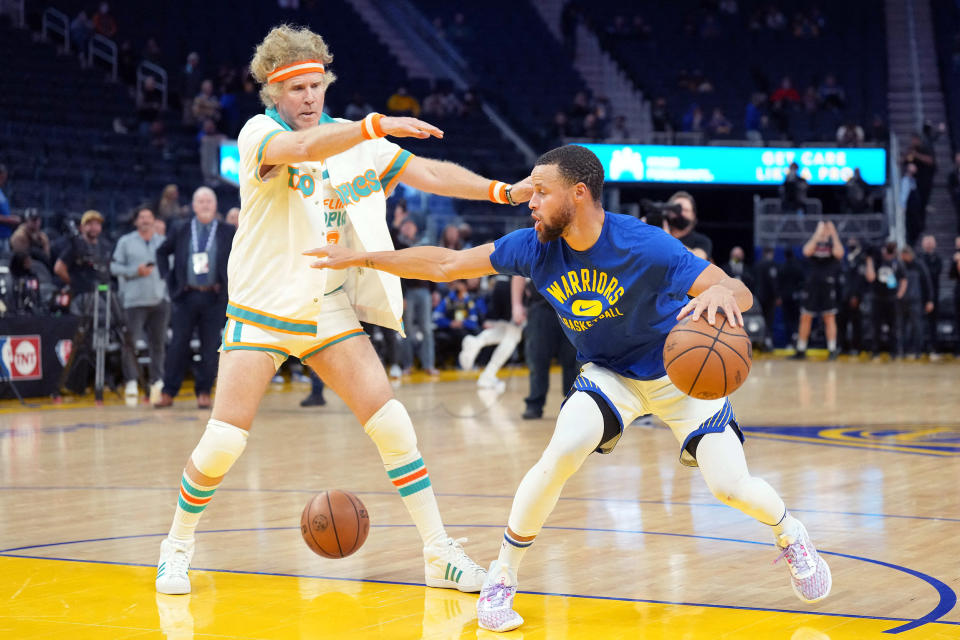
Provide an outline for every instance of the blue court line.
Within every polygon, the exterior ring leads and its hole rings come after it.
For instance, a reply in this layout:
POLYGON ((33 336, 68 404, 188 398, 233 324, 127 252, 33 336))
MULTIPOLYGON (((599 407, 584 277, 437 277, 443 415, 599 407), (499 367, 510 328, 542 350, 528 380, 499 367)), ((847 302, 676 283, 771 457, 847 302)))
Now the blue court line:
MULTIPOLYGON (((0 491, 64 491, 85 490, 108 491, 164 491, 176 495, 176 487, 98 486, 0 486, 0 491)), ((567 497, 561 496, 558 500, 565 501, 598 502, 636 504, 652 504, 703 507, 708 508, 729 509, 729 506, 718 502, 704 503, 677 501, 649 500, 625 498, 581 497, 567 497)), ((946 522, 960 522, 960 518, 924 516, 810 509, 792 508, 788 510, 793 513, 807 513, 879 518, 939 521, 946 522)), ((312 494, 317 493, 320 489, 292 489, 240 488, 220 487, 217 492, 266 493, 297 493, 312 494)), ((512 499, 516 496, 510 494, 490 494, 444 493, 436 492, 437 497, 496 499, 512 499)), ((380 495, 395 496, 397 491, 352 491, 357 495, 380 495)))
MULTIPOLYGON (((667 601, 609 596, 598 596, 544 592, 525 592, 541 595, 676 605, 757 611, 778 612, 893 621, 907 623, 884 631, 884 633, 897 634, 931 623, 939 624, 960 625, 960 622, 938 620, 954 608, 958 598, 950 587, 932 576, 898 565, 864 557, 822 550, 818 553, 861 561, 903 572, 920 579, 934 587, 939 596, 939 602, 935 608, 920 618, 912 619, 837 613, 756 607, 743 607, 703 603, 667 601)), ((33 559, 41 559, 116 565, 154 567, 150 564, 96 561, 68 558, 22 555, 11 552, 66 545, 154 537, 165 537, 166 533, 121 536, 34 545, 0 550, 0 556, 33 559)), ((598 528, 546 526, 543 529, 585 532, 623 533, 677 537, 768 546, 772 543, 737 539, 677 533, 598 528)), ((422 586, 418 583, 296 574, 216 569, 194 568, 195 570, 225 573, 315 578, 359 582, 422 586)), ((298 530, 300 527, 259 527, 255 528, 198 531, 197 534, 298 530)), ((468 524, 447 524, 451 527, 476 528, 501 528, 502 525, 468 524)), ((383 524, 370 526, 382 528, 414 527, 412 524, 383 524)))

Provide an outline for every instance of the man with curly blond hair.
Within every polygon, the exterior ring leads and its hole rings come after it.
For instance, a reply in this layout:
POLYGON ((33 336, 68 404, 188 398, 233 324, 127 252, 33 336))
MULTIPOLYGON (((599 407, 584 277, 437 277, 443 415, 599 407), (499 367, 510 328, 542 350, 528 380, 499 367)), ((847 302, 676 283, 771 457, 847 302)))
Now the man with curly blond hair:
MULTIPOLYGON (((342 244, 363 251, 393 250, 386 221, 386 197, 400 179, 413 188, 440 195, 509 204, 528 200, 532 191, 527 180, 511 185, 487 179, 454 164, 414 156, 385 138, 443 138, 443 132, 431 124, 411 117, 386 117, 374 112, 355 122, 331 118, 323 113, 324 93, 336 77, 326 69, 333 59, 322 37, 304 28, 281 26, 272 29, 257 49, 250 66, 267 112, 250 119, 239 133, 241 213, 228 268, 229 301, 212 416, 183 473, 176 512, 169 535, 162 543, 156 583, 157 591, 169 594, 190 593, 188 569, 194 550, 194 533, 201 515, 224 476, 243 451, 259 402, 278 366, 290 355, 302 359, 344 400, 377 447, 389 479, 397 489, 423 540, 426 585, 478 592, 486 574, 445 531, 409 414, 394 397, 386 374, 359 321, 366 321, 402 332, 403 300, 398 277, 377 270, 359 269, 333 272, 312 269, 304 251, 328 244, 342 244)), ((202 256, 193 263, 202 269, 202 256)))

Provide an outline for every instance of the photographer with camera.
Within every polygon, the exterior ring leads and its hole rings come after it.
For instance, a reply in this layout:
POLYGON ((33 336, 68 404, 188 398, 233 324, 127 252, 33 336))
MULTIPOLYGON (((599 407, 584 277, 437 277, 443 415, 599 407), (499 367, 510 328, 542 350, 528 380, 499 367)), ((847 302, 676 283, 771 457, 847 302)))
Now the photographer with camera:
POLYGON ((44 263, 48 269, 52 268, 50 242, 47 234, 42 231, 42 220, 38 210, 34 208, 29 208, 24 211, 24 222, 19 225, 10 238, 11 251, 29 254, 33 260, 44 263))
POLYGON ((119 294, 129 328, 135 339, 143 339, 147 342, 150 361, 149 372, 149 392, 151 403, 160 401, 163 382, 166 337, 170 313, 170 302, 165 281, 161 278, 156 265, 156 251, 166 238, 155 232, 155 215, 148 206, 141 206, 135 213, 134 222, 136 230, 121 237, 117 243, 110 266, 111 273, 119 278, 119 294))
POLYGON ((697 220, 696 205, 692 195, 684 191, 678 191, 672 195, 666 203, 643 200, 640 203, 643 215, 642 219, 649 224, 661 227, 694 253, 707 260, 712 260, 712 242, 709 237, 695 230, 697 220))
MULTIPOLYGON (((54 273, 69 286, 71 295, 70 312, 83 318, 83 325, 92 324, 99 284, 111 284, 110 267, 112 247, 108 241, 101 238, 103 217, 97 210, 88 210, 82 216, 79 231, 70 240, 66 250, 58 257, 54 266, 54 273)), ((122 372, 125 381, 125 397, 137 397, 137 368, 133 343, 130 334, 123 325, 123 317, 115 296, 111 296, 110 314, 112 327, 117 329, 116 336, 120 341, 122 372)), ((104 301, 100 313, 105 314, 106 305, 104 301)))
POLYGON ((8 300, 12 303, 7 311, 17 315, 31 315, 44 313, 40 293, 40 284, 39 279, 32 265, 32 257, 27 253, 18 251, 13 253, 9 266, 9 271, 12 281, 12 298, 8 300))

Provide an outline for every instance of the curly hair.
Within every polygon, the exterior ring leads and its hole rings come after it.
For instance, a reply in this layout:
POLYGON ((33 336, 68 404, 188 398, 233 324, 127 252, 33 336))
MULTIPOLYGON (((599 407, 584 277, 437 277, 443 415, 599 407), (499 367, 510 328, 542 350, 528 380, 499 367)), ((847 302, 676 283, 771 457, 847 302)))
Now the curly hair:
MULTIPOLYGON (((254 79, 261 85, 260 98, 264 105, 269 108, 274 107, 282 89, 282 83, 268 84, 267 79, 269 74, 279 67, 307 59, 319 60, 326 66, 332 62, 333 57, 322 37, 305 27, 297 27, 285 24, 273 28, 257 47, 250 65, 250 71, 254 79)), ((325 89, 336 80, 335 74, 328 70, 324 73, 323 88, 325 89)))

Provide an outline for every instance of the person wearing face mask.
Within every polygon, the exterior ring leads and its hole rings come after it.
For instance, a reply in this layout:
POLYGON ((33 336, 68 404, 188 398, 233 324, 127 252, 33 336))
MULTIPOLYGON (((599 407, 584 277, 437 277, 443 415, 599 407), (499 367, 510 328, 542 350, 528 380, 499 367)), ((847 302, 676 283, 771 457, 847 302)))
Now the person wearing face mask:
POLYGON ((837 317, 839 347, 851 355, 857 355, 863 348, 863 322, 862 305, 868 286, 865 278, 866 262, 866 254, 859 240, 855 237, 848 240, 846 252, 842 264, 840 293, 841 297, 837 317))
POLYGON ((157 249, 157 265, 161 275, 167 282, 172 304, 172 336, 167 355, 160 399, 153 405, 157 408, 169 407, 178 393, 184 377, 191 365, 190 341, 195 329, 199 332, 201 361, 197 371, 195 386, 198 408, 206 409, 211 407, 210 394, 215 376, 218 348, 226 310, 227 264, 235 231, 233 226, 217 221, 217 197, 209 187, 200 187, 194 192, 191 205, 195 215, 174 225, 164 241, 157 249), (168 260, 173 255, 172 268, 168 260))

